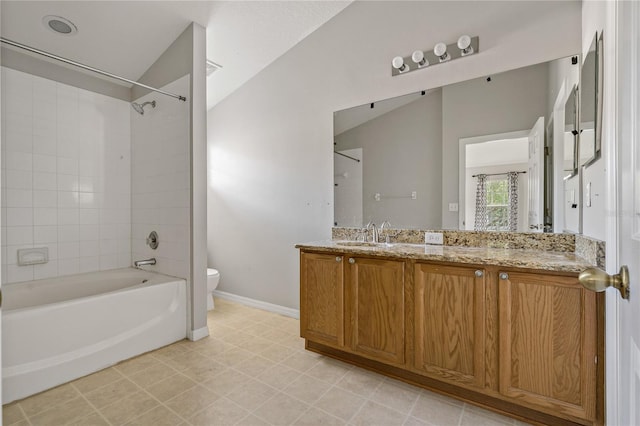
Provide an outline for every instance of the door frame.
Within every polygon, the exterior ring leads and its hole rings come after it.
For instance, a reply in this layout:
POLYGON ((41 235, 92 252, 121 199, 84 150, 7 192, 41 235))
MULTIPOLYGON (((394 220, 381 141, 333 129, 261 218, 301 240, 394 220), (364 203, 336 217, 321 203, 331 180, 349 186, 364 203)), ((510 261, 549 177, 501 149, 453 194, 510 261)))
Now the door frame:
POLYGON ((504 139, 516 139, 528 137, 531 129, 523 130, 503 133, 479 136, 469 137, 459 139, 459 177, 458 202, 459 206, 458 211, 458 229, 465 229, 463 223, 465 219, 465 198, 466 164, 466 146, 468 145, 504 139))
MULTIPOLYGON (((617 70, 619 58, 617 45, 618 31, 618 4, 616 0, 607 6, 613 8, 612 13, 607 14, 605 27, 613 30, 604 35, 604 76, 610 76, 604 80, 603 89, 605 106, 603 110, 603 138, 603 155, 606 167, 605 222, 606 248, 606 269, 609 274, 618 274, 618 259, 619 255, 618 234, 618 217, 619 205, 618 194, 619 186, 617 124, 618 117, 617 104, 618 77, 617 70)), ((619 327, 619 305, 620 299, 617 290, 610 289, 606 291, 605 314, 605 424, 620 424, 620 414, 618 409, 620 378, 619 347, 620 342, 619 327)))

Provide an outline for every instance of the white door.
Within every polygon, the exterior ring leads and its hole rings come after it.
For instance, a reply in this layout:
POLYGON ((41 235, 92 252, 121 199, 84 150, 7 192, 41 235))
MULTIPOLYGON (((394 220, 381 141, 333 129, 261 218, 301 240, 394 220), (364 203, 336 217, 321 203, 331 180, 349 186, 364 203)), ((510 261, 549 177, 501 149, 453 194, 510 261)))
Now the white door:
MULTIPOLYGON (((610 424, 629 425, 640 425, 640 245, 640 141, 640 50, 640 2, 617 2, 618 7, 617 74, 618 78, 617 99, 617 192, 617 219, 618 261, 615 270, 609 270, 608 273, 616 273, 619 266, 629 265, 631 295, 629 300, 622 300, 616 291, 609 289, 607 308, 612 307, 611 312, 607 312, 607 321, 617 325, 612 336, 607 335, 607 348, 613 357, 612 361, 613 368, 607 368, 607 374, 614 374, 614 378, 608 377, 607 383, 614 388, 607 398, 607 411, 614 413, 608 419, 610 424), (617 306, 617 319, 615 315, 617 306)), ((605 37, 604 44, 606 49, 609 39, 605 37)))
POLYGON ((528 191, 529 205, 528 222, 530 230, 542 232, 544 228, 544 215, 543 211, 544 207, 544 135, 545 128, 544 123, 544 117, 539 117, 528 135, 529 142, 528 169, 527 177, 528 181, 528 191))
MULTIPOLYGON (((2 370, 2 307, 2 292, 1 288, 2 284, 2 266, 0 262, 0 426, 2 425, 2 370)), ((2 209, 0 209, 0 222, 2 222, 2 209)), ((2 258, 2 246, 0 246, 0 258, 2 258)), ((0 100, 2 97, 1 88, 0 90, 0 100)), ((0 181, 0 187, 5 183, 0 181)), ((0 160, 2 159, 1 156, 2 154, 0 152, 0 160)), ((1 115, 1 106, 0 108, 0 117, 1 115)), ((0 105, 4 104, 0 101, 0 105)), ((0 180, 2 179, 1 174, 0 175, 0 180)), ((0 133, 1 135, 1 128, 0 133)))

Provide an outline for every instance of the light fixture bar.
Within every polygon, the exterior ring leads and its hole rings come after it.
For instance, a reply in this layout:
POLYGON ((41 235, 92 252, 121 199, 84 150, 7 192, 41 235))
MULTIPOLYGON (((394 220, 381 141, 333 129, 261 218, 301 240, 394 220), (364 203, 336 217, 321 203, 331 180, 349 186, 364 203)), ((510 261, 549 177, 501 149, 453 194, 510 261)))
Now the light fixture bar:
POLYGON ((458 42, 451 43, 446 45, 446 53, 449 57, 443 61, 434 53, 433 48, 422 51, 425 65, 420 65, 413 60, 412 54, 402 57, 405 68, 401 71, 392 65, 391 68, 391 72, 392 76, 402 75, 415 71, 428 68, 443 63, 447 63, 459 58, 467 56, 471 56, 479 52, 479 36, 471 37, 471 48, 470 53, 463 55, 461 50, 458 46, 458 42))
POLYGON ((134 85, 178 99, 182 101, 186 101, 186 97, 161 90, 117 75, 109 72, 105 71, 65 58, 13 41, 3 37, 0 37, 0 42, 37 54, 71 65, 114 79, 134 85))

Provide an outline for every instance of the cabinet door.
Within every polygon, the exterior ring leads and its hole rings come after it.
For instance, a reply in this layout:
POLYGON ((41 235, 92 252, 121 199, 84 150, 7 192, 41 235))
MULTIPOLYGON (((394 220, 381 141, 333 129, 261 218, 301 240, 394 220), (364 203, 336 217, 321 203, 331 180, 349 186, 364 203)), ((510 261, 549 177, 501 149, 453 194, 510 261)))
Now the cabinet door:
POLYGON ((415 264, 414 296, 415 311, 414 330, 414 367, 427 375, 443 380, 475 387, 484 387, 485 358, 484 354, 485 336, 484 316, 485 312, 485 271, 472 268, 421 264, 415 264))
POLYGON ((551 412, 592 420, 595 416, 596 367, 596 304, 595 293, 586 290, 579 285, 576 278, 539 275, 509 272, 500 274, 499 291, 500 317, 500 393, 551 412))
POLYGON ((300 318, 301 337, 317 342, 337 347, 344 347, 344 313, 343 256, 332 254, 319 254, 302 252, 301 257, 300 318))
POLYGON ((350 257, 348 265, 348 280, 346 292, 348 316, 347 333, 349 340, 348 345, 354 352, 376 360, 398 364, 404 364, 404 262, 374 259, 350 257))

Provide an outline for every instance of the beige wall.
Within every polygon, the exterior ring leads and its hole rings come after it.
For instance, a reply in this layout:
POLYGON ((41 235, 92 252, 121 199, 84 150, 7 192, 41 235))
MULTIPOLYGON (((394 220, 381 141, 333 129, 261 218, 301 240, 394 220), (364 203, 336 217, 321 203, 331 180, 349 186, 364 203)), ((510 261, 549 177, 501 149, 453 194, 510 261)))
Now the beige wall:
POLYGON ((363 147, 363 220, 365 224, 371 221, 379 225, 385 220, 389 220, 393 227, 432 229, 441 228, 441 210, 438 201, 442 198, 440 181, 442 173, 441 155, 442 151, 442 90, 436 90, 410 103, 336 136, 335 141, 337 150, 363 147), (405 198, 384 198, 410 195, 412 191, 417 191, 417 199, 405 198), (374 193, 379 193, 383 196, 379 202, 374 199, 374 193))
MULTIPOLYGON (((188 93, 175 93, 186 95, 189 120, 185 128, 186 144, 183 160, 188 173, 187 178, 188 197, 186 214, 188 218, 186 223, 188 235, 183 248, 186 253, 186 278, 189 285, 189 301, 190 317, 188 334, 194 340, 208 335, 206 301, 206 173, 206 77, 205 72, 206 50, 206 38, 205 29, 196 23, 192 23, 141 77, 138 81, 156 87, 161 87, 184 76, 189 75, 188 93)), ((137 87, 131 90, 135 99, 150 92, 137 87)), ((162 102, 183 103, 180 100, 162 96, 162 102)), ((182 136, 178 136, 175 140, 178 145, 182 136)), ((145 233, 139 232, 138 237, 145 233)), ((168 132, 174 131, 169 127, 168 132)))
POLYGON ((448 203, 457 203, 459 199, 459 139, 464 138, 528 130, 532 128, 538 117, 547 115, 547 93, 548 63, 538 65, 505 73, 491 75, 491 81, 487 82, 485 76, 462 83, 443 87, 443 135, 442 216, 443 220, 442 227, 446 229, 457 229, 459 223, 458 212, 448 212, 448 203))
MULTIPOLYGON (((537 63, 569 55, 580 49, 580 2, 461 2, 433 1, 427 2, 355 2, 279 58, 235 92, 208 112, 209 195, 208 200, 208 241, 209 263, 221 271, 220 289, 242 296, 294 308, 299 306, 299 258, 294 246, 299 242, 330 237, 333 218, 333 111, 537 63), (407 55, 416 48, 429 49, 440 41, 453 42, 463 33, 480 36, 480 54, 398 77, 391 77, 390 59, 397 55, 407 55)), ((452 189, 457 192, 457 175, 452 178, 452 189)))

